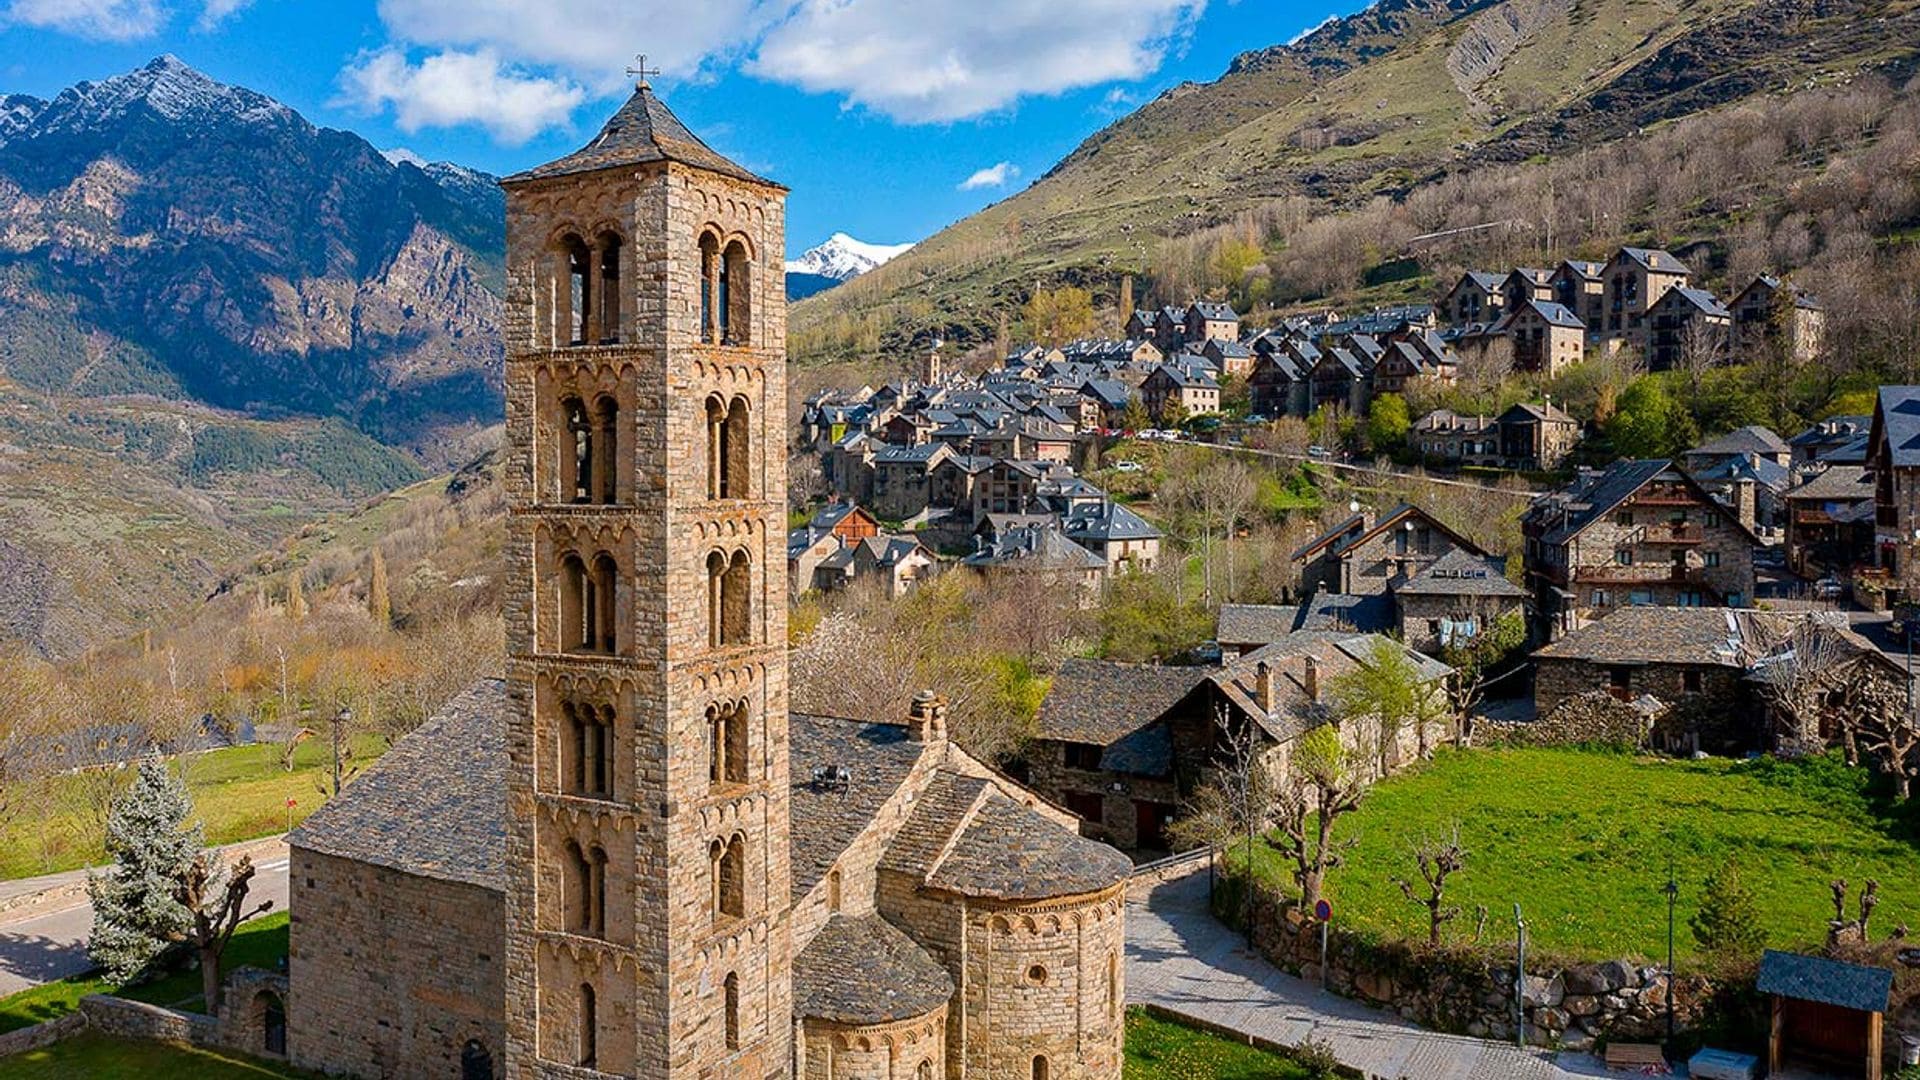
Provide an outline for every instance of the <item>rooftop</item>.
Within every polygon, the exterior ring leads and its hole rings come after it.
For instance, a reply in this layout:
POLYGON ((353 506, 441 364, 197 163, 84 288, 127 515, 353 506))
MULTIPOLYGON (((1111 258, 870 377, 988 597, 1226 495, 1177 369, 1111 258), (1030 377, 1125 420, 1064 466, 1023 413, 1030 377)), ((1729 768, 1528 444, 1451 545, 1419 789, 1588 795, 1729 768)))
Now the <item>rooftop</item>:
POLYGON ((878 1024, 922 1016, 948 1002, 955 988, 947 971, 910 938, 878 914, 854 916, 836 913, 794 959, 794 1008, 797 1015, 844 1024, 878 1024))
POLYGON ((503 182, 510 184, 593 171, 671 161, 696 167, 748 182, 778 187, 718 154, 692 133, 643 82, 587 146, 554 161, 509 177, 503 182))

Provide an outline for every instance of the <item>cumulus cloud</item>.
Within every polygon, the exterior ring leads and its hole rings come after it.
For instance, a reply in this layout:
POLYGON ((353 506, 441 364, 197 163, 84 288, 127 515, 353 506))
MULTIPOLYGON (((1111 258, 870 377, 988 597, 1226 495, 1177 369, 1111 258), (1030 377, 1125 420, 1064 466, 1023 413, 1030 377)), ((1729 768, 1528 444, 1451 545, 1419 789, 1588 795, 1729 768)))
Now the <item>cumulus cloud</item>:
POLYGON ((748 67, 757 74, 811 91, 843 94, 847 100, 909 123, 955 121, 999 110, 1030 94, 1050 94, 1148 75, 1159 66, 1169 48, 1190 31, 1206 0, 942 0, 921 4, 905 13, 899 0, 801 0, 791 16, 766 33, 748 67))
POLYGON ((1018 167, 1007 161, 1001 161, 991 166, 977 170, 956 186, 957 190, 964 191, 1003 187, 1021 174, 1018 167))
POLYGON ((155 35, 165 22, 168 13, 157 0, 12 0, 0 22, 58 31, 93 40, 112 41, 131 41, 155 35))
POLYGON ((491 48, 467 52, 448 50, 427 55, 416 64, 397 46, 361 54, 341 75, 343 102, 372 112, 391 107, 400 130, 411 133, 425 128, 470 124, 481 126, 503 143, 518 144, 549 128, 566 124, 573 109, 586 99, 586 91, 566 79, 529 74, 507 65, 491 48))
POLYGON ((216 30, 228 19, 251 6, 253 0, 206 0, 196 24, 196 29, 202 32, 210 32, 216 30))

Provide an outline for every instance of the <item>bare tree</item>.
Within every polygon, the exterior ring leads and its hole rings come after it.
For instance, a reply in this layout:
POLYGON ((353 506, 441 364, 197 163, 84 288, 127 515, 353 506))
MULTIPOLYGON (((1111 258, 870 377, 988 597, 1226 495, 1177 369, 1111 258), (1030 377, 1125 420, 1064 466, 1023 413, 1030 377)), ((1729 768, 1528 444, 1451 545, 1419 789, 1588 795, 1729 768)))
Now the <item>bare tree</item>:
POLYGON ((1872 756, 1876 765, 1893 781, 1896 800, 1903 802, 1909 798, 1916 773, 1920 771, 1920 728, 1909 713, 1887 710, 1875 710, 1860 717, 1860 746, 1872 756))
POLYGON ((1685 375, 1688 388, 1688 404, 1697 407, 1701 397, 1703 380, 1708 371, 1725 362, 1727 356, 1725 334, 1718 329, 1708 325, 1703 317, 1689 319, 1682 330, 1676 367, 1685 375))
POLYGON ((1425 886, 1425 895, 1416 895, 1413 885, 1406 878, 1396 877, 1392 879, 1408 900, 1428 909, 1430 946, 1439 946, 1444 925, 1460 915, 1459 908, 1445 904, 1445 890, 1448 877, 1465 868, 1467 854, 1461 844, 1457 822, 1452 829, 1450 837, 1425 839, 1414 845, 1411 852, 1425 886))
POLYGON ((1845 879, 1837 879, 1829 883, 1830 896, 1835 916, 1828 922, 1828 944, 1835 945, 1850 941, 1866 943, 1871 914, 1878 905, 1878 880, 1868 879, 1858 899, 1858 917, 1850 920, 1846 916, 1846 896, 1849 886, 1845 879))
POLYGON ((1247 928, 1250 938, 1253 932, 1258 891, 1254 863, 1255 841, 1271 817, 1276 797, 1272 774, 1260 757, 1261 739, 1252 722, 1235 727, 1229 723, 1226 709, 1220 708, 1215 717, 1216 744, 1207 780, 1187 802, 1186 812, 1168 828, 1176 844, 1207 847, 1218 856, 1237 844, 1245 844, 1248 913, 1247 928))
POLYGON ((1849 765, 1858 763, 1858 729, 1873 700, 1886 696, 1872 685, 1873 673, 1858 649, 1815 618, 1798 619, 1785 636, 1758 645, 1744 644, 1743 665, 1756 673, 1755 684, 1775 715, 1776 738, 1785 752, 1814 753, 1824 749, 1823 728, 1837 733, 1849 765))
POLYGON ((195 951, 201 968, 204 1007, 207 1015, 217 1015, 222 996, 221 957, 240 922, 271 909, 274 901, 267 900, 247 910, 246 900, 255 871, 249 856, 242 856, 229 874, 216 853, 202 850, 186 867, 175 887, 174 899, 188 911, 191 921, 181 939, 195 951))
POLYGON ((1202 546, 1205 587, 1209 600, 1215 595, 1213 577, 1214 535, 1230 540, 1234 529, 1251 504, 1256 492, 1254 481, 1244 464, 1230 457, 1208 451, 1189 449, 1173 462, 1172 474, 1161 493, 1170 506, 1187 518, 1198 534, 1202 546))
POLYGON ((1265 842, 1293 864, 1293 874, 1304 908, 1310 909, 1319 901, 1328 874, 1344 864, 1344 854, 1359 842, 1356 837, 1336 842, 1334 834, 1339 818, 1358 807, 1365 789, 1350 775, 1335 727, 1322 724, 1298 738, 1290 765, 1292 782, 1281 785, 1275 801, 1276 830, 1268 834, 1265 842))

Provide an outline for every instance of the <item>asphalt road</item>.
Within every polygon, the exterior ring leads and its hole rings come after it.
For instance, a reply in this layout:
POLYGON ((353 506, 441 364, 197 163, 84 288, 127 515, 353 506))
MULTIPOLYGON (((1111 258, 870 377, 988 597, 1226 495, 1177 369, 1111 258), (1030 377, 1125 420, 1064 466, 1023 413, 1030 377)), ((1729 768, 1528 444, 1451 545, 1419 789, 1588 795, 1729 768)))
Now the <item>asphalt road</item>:
MULTIPOLYGON (((85 972, 92 968, 84 947, 91 929, 92 911, 83 894, 70 903, 23 910, 15 918, 0 914, 0 998, 40 985, 85 972)), ((288 902, 288 860, 283 847, 280 853, 258 863, 249 896, 253 905, 264 899, 273 900, 273 911, 284 910, 288 902)))

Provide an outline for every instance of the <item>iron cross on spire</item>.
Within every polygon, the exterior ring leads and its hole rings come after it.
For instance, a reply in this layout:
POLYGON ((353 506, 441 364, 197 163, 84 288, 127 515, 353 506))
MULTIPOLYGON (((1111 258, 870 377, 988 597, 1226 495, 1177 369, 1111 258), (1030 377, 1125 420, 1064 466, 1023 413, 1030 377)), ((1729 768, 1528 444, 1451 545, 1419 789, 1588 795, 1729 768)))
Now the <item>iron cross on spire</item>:
POLYGON ((637 78, 639 86, 646 86, 650 77, 662 74, 659 69, 650 69, 647 64, 647 54, 641 53, 636 56, 637 66, 626 68, 626 74, 637 78))

